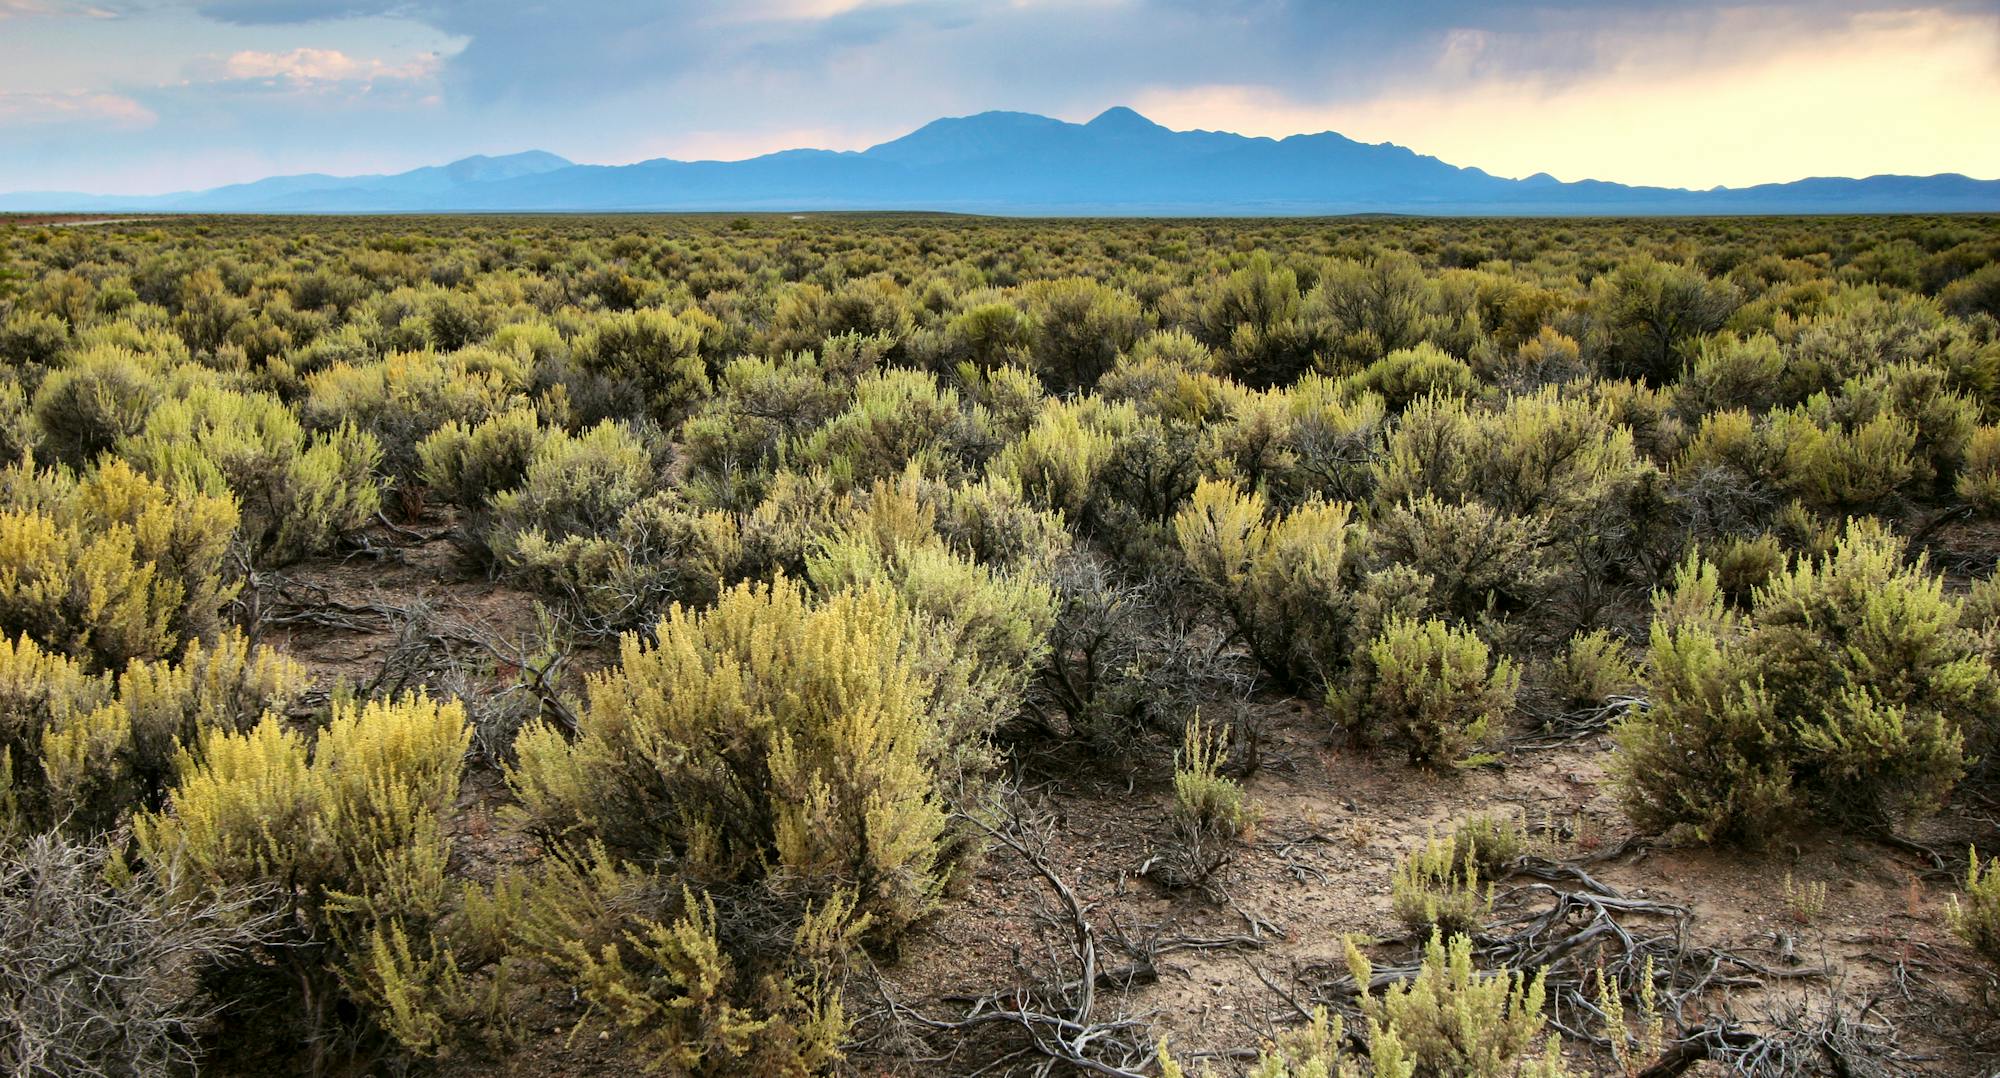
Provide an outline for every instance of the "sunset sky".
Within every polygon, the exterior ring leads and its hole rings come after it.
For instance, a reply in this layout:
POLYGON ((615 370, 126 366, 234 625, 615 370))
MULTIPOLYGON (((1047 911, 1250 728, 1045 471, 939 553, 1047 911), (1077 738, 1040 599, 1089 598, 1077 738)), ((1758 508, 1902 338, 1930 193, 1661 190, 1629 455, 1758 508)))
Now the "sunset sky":
POLYGON ((699 0, 677 3, 495 0, 0 0, 0 190, 55 189, 132 193, 188 189, 288 172, 392 172, 473 154, 540 148, 583 162, 621 163, 659 156, 732 159, 795 146, 859 150, 942 116, 1006 108, 1079 120, 1124 103, 1169 126, 1276 136, 1331 129, 1365 141, 1389 141, 1494 173, 1698 187, 1782 181, 1813 175, 1957 172, 2000 179, 2000 1, 1903 5, 1840 0, 1732 4, 1690 0, 1460 0, 1407 4, 1329 0, 699 0))

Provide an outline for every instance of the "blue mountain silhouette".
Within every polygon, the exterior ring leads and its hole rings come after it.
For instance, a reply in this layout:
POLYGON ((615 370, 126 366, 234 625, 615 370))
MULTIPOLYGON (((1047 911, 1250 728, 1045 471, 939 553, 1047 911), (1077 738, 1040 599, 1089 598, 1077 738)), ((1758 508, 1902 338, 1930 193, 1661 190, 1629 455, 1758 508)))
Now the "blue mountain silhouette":
POLYGON ((39 192, 0 196, 0 210, 217 212, 690 211, 928 210, 1001 214, 1225 215, 1380 213, 1457 214, 1679 214, 2000 211, 2000 182, 1956 175, 1819 178, 1744 188, 1695 190, 1631 186, 1592 180, 1562 182, 1542 172, 1517 180, 1453 165, 1390 143, 1364 144, 1330 131, 1273 139, 1210 131, 1173 131, 1121 106, 1080 124, 1014 111, 940 120, 864 151, 789 150, 735 162, 655 160, 620 166, 580 165, 544 152, 474 158, 393 175, 279 177, 204 191, 141 197, 39 192))

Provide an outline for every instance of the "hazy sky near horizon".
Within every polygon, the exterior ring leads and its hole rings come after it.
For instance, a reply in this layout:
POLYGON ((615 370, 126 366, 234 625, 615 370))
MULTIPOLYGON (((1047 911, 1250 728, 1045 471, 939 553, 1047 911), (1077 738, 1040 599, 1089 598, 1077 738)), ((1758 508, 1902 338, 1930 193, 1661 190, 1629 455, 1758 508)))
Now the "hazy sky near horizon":
POLYGON ((0 0, 0 188, 152 194, 296 172, 393 172, 470 155, 542 148, 582 162, 620 163, 656 157, 733 159, 796 146, 860 150, 939 117, 1006 108, 1080 120, 1123 103, 1166 125, 1277 136, 1330 129, 1364 141, 1390 141, 1488 172, 1682 186, 1742 185, 1820 175, 1957 172, 2000 179, 2000 0, 1438 0, 686 0, 663 3, 525 0, 0 0))

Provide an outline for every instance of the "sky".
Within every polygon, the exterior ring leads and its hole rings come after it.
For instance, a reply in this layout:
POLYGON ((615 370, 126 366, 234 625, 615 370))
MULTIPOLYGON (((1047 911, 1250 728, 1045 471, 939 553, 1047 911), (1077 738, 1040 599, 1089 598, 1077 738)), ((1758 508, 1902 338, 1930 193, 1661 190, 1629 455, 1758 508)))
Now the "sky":
POLYGON ((1804 176, 1955 172, 2000 179, 2000 0, 1435 0, 295 0, 0 0, 0 189, 158 194, 297 172, 388 173, 476 154, 542 149, 585 163, 622 163, 656 157, 734 159, 786 148, 864 149, 941 117, 1005 108, 1082 121, 1113 105, 1127 105, 1168 126, 1276 136, 1333 129, 1364 142, 1388 141, 1494 173, 1696 187, 1790 181, 1804 176))

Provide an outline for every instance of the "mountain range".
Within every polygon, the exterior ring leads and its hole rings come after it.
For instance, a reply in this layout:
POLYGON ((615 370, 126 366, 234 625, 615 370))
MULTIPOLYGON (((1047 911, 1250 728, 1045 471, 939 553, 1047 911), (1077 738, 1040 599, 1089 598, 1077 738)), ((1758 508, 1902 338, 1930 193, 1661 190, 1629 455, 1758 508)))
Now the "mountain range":
POLYGON ((1544 173, 1517 180, 1454 165, 1391 143, 1364 144, 1330 131, 1275 139, 1212 131, 1173 131, 1121 106, 1080 124, 1025 113, 995 112, 941 120, 863 151, 789 150, 731 162, 658 159, 617 166, 577 164, 545 151, 472 158, 397 174, 344 177, 316 174, 277 177, 200 191, 146 197, 33 192, 0 195, 0 211, 325 213, 924 210, 1013 215, 1286 215, 1363 213, 1553 215, 1949 212, 2000 211, 2000 182, 1956 175, 1814 178, 1779 184, 1700 190, 1632 186, 1593 180, 1562 182, 1544 173))

